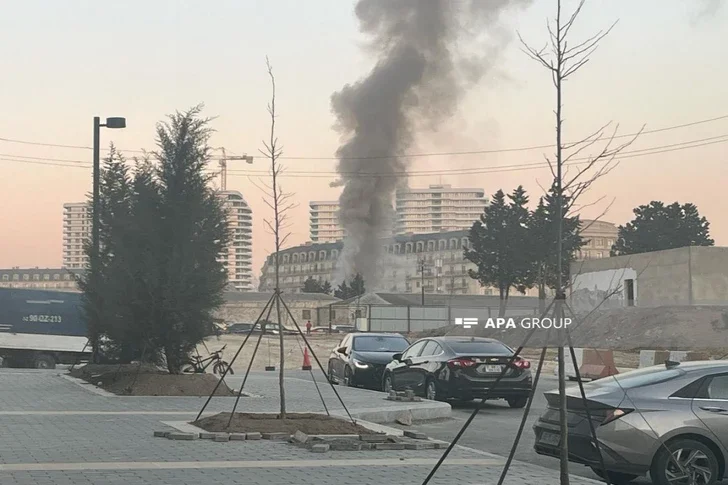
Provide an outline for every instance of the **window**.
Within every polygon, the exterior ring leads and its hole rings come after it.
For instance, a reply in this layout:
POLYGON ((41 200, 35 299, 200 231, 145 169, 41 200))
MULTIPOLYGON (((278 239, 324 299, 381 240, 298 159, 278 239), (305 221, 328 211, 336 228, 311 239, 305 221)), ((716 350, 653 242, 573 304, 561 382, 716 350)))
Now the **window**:
POLYGON ((3 274, 2 276, 2 280, 4 281, 8 281, 9 279, 9 275, 7 274, 3 274))
POLYGON ((402 360, 409 359, 417 357, 428 341, 420 341, 411 346, 402 356, 402 360))
POLYGON ((405 338, 400 336, 356 336, 353 341, 353 350, 363 352, 400 352, 405 350, 409 344, 405 338))
POLYGON ((720 375, 712 378, 708 386, 707 393, 709 399, 728 400, 728 375, 720 375))
POLYGON ((502 343, 497 341, 485 341, 470 339, 464 339, 462 340, 451 341, 447 343, 453 351, 458 354, 478 354, 501 355, 512 355, 513 351, 502 343))
POLYGON ((305 320, 310 320, 311 318, 311 310, 302 310, 302 318, 305 320))
POLYGON ((421 355, 424 356, 433 356, 438 355, 443 352, 443 351, 439 344, 435 341, 431 340, 432 341, 428 341, 421 355))

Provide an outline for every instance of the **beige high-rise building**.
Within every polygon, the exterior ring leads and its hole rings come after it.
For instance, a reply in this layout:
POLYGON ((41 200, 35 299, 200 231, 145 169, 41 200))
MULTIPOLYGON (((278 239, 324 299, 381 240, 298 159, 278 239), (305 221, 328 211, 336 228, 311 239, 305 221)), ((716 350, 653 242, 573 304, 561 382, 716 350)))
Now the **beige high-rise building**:
POLYGON ((339 205, 339 201, 312 201, 309 203, 310 223, 310 240, 315 243, 322 243, 339 241, 344 238, 344 230, 339 221, 338 217, 339 205))
POLYGON ((90 203, 79 202, 77 203, 66 203, 63 207, 63 219, 62 268, 79 270, 86 268, 88 259, 84 251, 84 246, 86 242, 90 240, 92 233, 92 213, 90 203))
MULTIPOLYGON (((240 192, 234 191, 225 191, 217 193, 222 199, 228 215, 228 221, 232 236, 231 242, 226 250, 220 257, 228 273, 228 280, 231 287, 240 291, 253 291, 252 256, 252 211, 240 192)), ((84 253, 84 243, 92 237, 92 214, 90 204, 86 203, 65 203, 64 207, 63 240, 63 268, 81 270, 86 268, 88 259, 84 253)))
POLYGON ((618 236, 618 229, 616 225, 610 222, 595 220, 583 219, 581 222, 581 235, 586 244, 578 251, 576 259, 581 260, 598 259, 610 257, 611 248, 618 236))
POLYGON ((218 193, 224 202, 224 206, 228 214, 228 223, 232 234, 230 243, 226 251, 220 257, 228 272, 228 279, 230 286, 239 291, 253 291, 252 256, 252 210, 249 206, 240 192, 236 191, 223 191, 218 193))
POLYGON ((471 188, 454 188, 450 185, 431 185, 426 189, 397 190, 395 207, 396 213, 395 233, 399 235, 410 234, 425 234, 470 229, 475 221, 480 217, 487 202, 483 189, 471 188))

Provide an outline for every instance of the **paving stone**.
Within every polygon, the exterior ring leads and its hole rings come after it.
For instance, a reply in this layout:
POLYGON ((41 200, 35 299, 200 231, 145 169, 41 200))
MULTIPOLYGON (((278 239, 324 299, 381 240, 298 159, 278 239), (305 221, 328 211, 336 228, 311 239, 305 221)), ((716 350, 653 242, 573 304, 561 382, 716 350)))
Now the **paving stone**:
POLYGON ((201 432, 200 435, 200 439, 207 439, 211 440, 215 438, 216 434, 217 433, 211 432, 201 432))
POLYGON ((404 431, 404 436, 407 437, 420 440, 425 440, 428 438, 426 434, 417 431, 413 431, 408 430, 404 431))
POLYGON ((375 449, 378 450, 404 450, 405 448, 405 443, 376 443, 375 445, 375 449))
POLYGON ((154 437, 160 437, 167 438, 170 432, 168 431, 154 431, 154 437))
POLYGON ((311 451, 315 453, 324 453, 329 451, 330 446, 327 444, 316 444, 312 446, 311 451))
POLYGON ((194 433, 173 432, 168 434, 168 439, 173 440, 195 440, 199 438, 199 435, 194 433))
POLYGON ((291 439, 291 435, 286 433, 262 433, 262 439, 269 440, 281 441, 285 441, 291 439))
POLYGON ((231 433, 228 438, 232 441, 243 441, 247 439, 247 437, 246 433, 231 433))
POLYGON ((297 430, 294 434, 292 439, 296 442, 299 443, 305 443, 309 440, 309 436, 306 434, 302 432, 297 430))
POLYGON ((422 441, 421 442, 411 443, 405 443, 405 449, 410 450, 416 450, 435 449, 436 445, 434 442, 422 441))
POLYGON ((360 435, 360 440, 365 442, 372 443, 382 443, 387 442, 388 438, 388 436, 383 434, 377 434, 373 435, 360 435))
POLYGON ((414 391, 412 390, 406 390, 405 393, 405 397, 409 399, 413 399, 415 396, 414 391))
POLYGON ((230 441, 230 436, 227 434, 218 433, 214 438, 214 441, 217 442, 226 442, 230 441))
POLYGON ((253 432, 251 433, 246 433, 246 440, 258 440, 262 439, 262 434, 258 432, 253 432))
POLYGON ((396 422, 402 425, 407 426, 411 426, 413 421, 412 420, 412 416, 410 412, 404 412, 396 418, 396 422))

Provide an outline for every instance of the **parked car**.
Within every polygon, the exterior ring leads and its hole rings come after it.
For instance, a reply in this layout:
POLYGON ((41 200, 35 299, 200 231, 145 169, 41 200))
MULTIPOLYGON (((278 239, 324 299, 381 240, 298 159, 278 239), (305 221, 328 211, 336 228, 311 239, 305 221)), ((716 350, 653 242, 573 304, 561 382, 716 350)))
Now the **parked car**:
MULTIPOLYGON (((587 402, 610 480, 615 485, 627 483, 648 472, 655 485, 676 485, 689 484, 712 485, 726 476, 728 457, 728 361, 697 361, 648 367, 593 381, 584 385, 587 402)), ((577 386, 566 389, 569 430, 568 438, 570 461, 590 466, 599 476, 603 476, 579 388, 577 386)), ((545 392, 548 408, 534 426, 536 440, 534 446, 536 453, 558 457, 560 438, 559 428, 558 391, 545 392)))
POLYGON ((227 333, 232 334, 246 334, 250 332, 254 325, 253 323, 232 323, 227 328, 227 333))
POLYGON ((336 384, 340 383, 349 386, 364 386, 380 390, 382 382, 382 375, 386 365, 392 360, 392 356, 410 346, 408 340, 400 334, 388 333, 351 333, 346 335, 336 348, 331 353, 328 364, 328 375, 331 382, 336 384))
POLYGON ((383 387, 385 391, 410 389, 430 400, 445 400, 453 398, 466 401, 487 396, 488 399, 506 399, 510 407, 521 408, 526 404, 532 388, 532 378, 530 370, 530 361, 517 357, 495 389, 490 389, 515 352, 503 343, 494 339, 471 337, 437 337, 418 340, 402 353, 394 355, 391 363, 387 365, 383 378, 383 387))

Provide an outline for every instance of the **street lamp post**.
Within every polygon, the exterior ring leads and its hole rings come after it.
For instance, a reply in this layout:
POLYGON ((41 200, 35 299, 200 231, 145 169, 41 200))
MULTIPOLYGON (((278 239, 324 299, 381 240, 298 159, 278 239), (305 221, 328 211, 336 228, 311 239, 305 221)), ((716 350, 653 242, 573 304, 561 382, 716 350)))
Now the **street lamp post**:
MULTIPOLYGON (((126 127, 126 120, 122 117, 115 117, 107 118, 105 124, 101 124, 100 117, 94 117, 93 124, 93 184, 92 207, 92 243, 91 276, 95 287, 96 286, 98 267, 98 260, 100 252, 100 234, 99 230, 100 220, 99 208, 100 202, 100 127, 106 127, 112 129, 120 129, 126 127)), ((94 334, 92 344, 93 360, 96 360, 97 343, 96 339, 98 336, 94 334)), ((100 304, 100 299, 97 299, 97 305, 100 304)))

